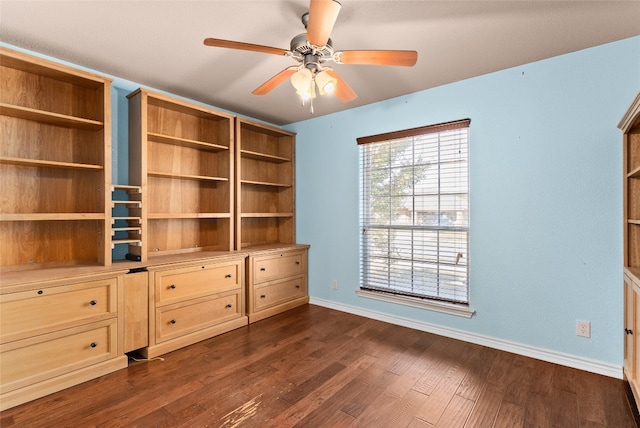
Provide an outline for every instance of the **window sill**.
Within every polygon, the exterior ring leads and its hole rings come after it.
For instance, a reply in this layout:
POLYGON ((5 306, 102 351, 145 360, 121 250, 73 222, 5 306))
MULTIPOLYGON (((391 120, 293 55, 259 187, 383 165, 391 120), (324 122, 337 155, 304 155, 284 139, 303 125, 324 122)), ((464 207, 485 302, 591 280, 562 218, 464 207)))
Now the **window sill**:
POLYGON ((466 306, 450 303, 433 301, 405 296, 395 295, 385 293, 366 290, 357 290, 356 294, 361 297, 409 306, 417 308, 430 310, 463 317, 467 318, 471 318, 475 312, 474 310, 466 306))

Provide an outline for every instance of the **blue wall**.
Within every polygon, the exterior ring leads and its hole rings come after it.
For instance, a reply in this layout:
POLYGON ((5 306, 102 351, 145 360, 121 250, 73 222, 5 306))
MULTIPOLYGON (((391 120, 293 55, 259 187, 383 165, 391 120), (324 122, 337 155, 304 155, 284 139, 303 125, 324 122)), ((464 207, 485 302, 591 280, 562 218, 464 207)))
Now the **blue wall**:
POLYGON ((309 284, 312 298, 460 330, 509 342, 621 366, 623 357, 622 220, 622 156, 621 133, 617 125, 640 88, 640 37, 635 37, 327 116, 292 124, 289 128, 297 133, 297 242, 311 244, 309 284), (354 293, 359 288, 358 177, 358 137, 443 122, 471 117, 470 148, 471 223, 470 268, 471 306, 477 313, 470 319, 363 298, 354 293), (591 339, 576 337, 576 320, 591 320, 591 339), (331 278, 338 279, 339 290, 331 290, 331 278))

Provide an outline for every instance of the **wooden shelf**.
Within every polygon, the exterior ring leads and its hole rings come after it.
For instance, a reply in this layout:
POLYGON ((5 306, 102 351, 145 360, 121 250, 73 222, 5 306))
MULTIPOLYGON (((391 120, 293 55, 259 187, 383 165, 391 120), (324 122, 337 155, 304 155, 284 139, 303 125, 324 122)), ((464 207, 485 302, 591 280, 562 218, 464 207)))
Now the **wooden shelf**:
POLYGON ((178 145, 183 146, 195 148, 199 150, 218 152, 217 151, 229 150, 229 148, 225 146, 207 142, 183 138, 167 135, 151 132, 147 132, 148 140, 161 143, 178 145))
POLYGON ((241 180, 241 184, 260 186, 280 187, 284 188, 288 188, 292 187, 291 185, 282 183, 277 183, 261 181, 247 180, 241 180))
POLYGON ((640 178, 640 166, 639 166, 628 173, 627 176, 629 178, 640 178))
POLYGON ((130 216, 112 216, 112 220, 114 221, 118 220, 127 221, 136 221, 139 223, 141 222, 141 218, 140 217, 130 216))
POLYGON ((120 238, 114 238, 116 239, 112 239, 112 244, 134 244, 141 245, 142 241, 140 239, 120 238))
POLYGON ((149 176, 163 177, 180 179, 184 179, 205 181, 224 182, 229 181, 229 179, 225 177, 216 177, 196 175, 176 173, 161 172, 153 171, 147 171, 149 176))
POLYGON ((7 116, 50 124, 53 125, 95 131, 102 129, 104 125, 103 122, 82 118, 56 113, 20 106, 4 103, 0 103, 0 114, 7 116))
POLYGON ((295 177, 295 134, 282 129, 239 118, 236 121, 236 230, 236 249, 240 250, 257 245, 290 245, 295 243, 295 193, 294 189, 295 177))
POLYGON ((242 213, 240 218, 285 218, 292 217, 295 215, 292 213, 242 213))
POLYGON ((640 220, 634 219, 629 219, 627 220, 628 224, 636 225, 640 225, 640 220))
POLYGON ((112 230, 112 235, 116 232, 136 232, 140 233, 141 229, 141 227, 113 227, 112 230))
POLYGON ((103 166, 97 165, 64 162, 40 160, 36 159, 29 159, 9 157, 4 157, 0 157, 0 164, 6 164, 24 166, 67 169, 82 170, 104 170, 103 166))
POLYGON ((134 201, 116 200, 112 200, 112 208, 116 206, 117 205, 122 205, 126 206, 130 208, 141 208, 141 201, 134 201))
POLYGON ((258 152, 246 150, 241 150, 240 152, 242 157, 243 157, 260 161, 263 161, 277 163, 291 162, 291 159, 279 156, 276 156, 258 152))
POLYGON ((97 220, 105 220, 105 213, 14 213, 8 214, 3 212, 0 216, 0 221, 74 221, 97 220))
POLYGON ((108 211, 109 187, 104 185, 111 176, 111 131, 110 127, 111 99, 110 79, 0 46, 0 78, 1 84, 0 111, 3 125, 0 129, 0 140, 2 147, 0 178, 12 190, 2 194, 4 214, 0 214, 0 241, 10 242, 20 238, 21 242, 0 251, 0 266, 6 270, 38 270, 51 265, 67 266, 82 263, 97 266, 111 265, 111 251, 108 244, 110 215, 108 211))
POLYGON ((142 200, 145 201, 141 210, 144 239, 140 254, 142 261, 158 254, 176 254, 210 248, 219 251, 233 251, 234 226, 232 217, 234 192, 233 169, 234 154, 233 116, 190 102, 144 89, 139 89, 129 94, 129 181, 136 184, 144 183, 142 200))
POLYGON ((121 185, 112 185, 112 191, 118 190, 122 190, 127 192, 129 194, 139 194, 143 191, 142 190, 141 186, 121 185))
POLYGON ((231 213, 149 213, 148 216, 149 219, 224 219, 231 218, 231 213))

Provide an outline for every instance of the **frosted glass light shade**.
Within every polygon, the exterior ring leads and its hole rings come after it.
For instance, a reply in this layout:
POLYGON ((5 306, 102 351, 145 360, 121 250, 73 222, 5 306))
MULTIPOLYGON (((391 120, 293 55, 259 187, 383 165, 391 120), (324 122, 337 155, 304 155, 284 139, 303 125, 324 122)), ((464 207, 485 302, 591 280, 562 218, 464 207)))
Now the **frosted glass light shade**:
POLYGON ((308 91, 313 79, 312 74, 310 70, 305 68, 301 68, 295 73, 291 77, 291 83, 297 91, 308 91))
POLYGON ((338 80, 331 76, 325 71, 321 71, 316 75, 315 80, 321 95, 333 93, 338 80))

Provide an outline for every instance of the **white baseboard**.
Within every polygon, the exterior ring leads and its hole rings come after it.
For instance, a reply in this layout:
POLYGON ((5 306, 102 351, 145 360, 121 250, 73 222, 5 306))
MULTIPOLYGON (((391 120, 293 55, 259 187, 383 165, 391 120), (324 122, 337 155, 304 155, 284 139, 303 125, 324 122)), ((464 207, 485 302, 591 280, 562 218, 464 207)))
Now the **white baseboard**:
POLYGON ((619 379, 623 379, 622 367, 612 364, 600 361, 523 344, 451 328, 398 316, 339 303, 321 298, 311 297, 308 303, 393 324, 439 335, 480 345, 545 361, 619 379))

